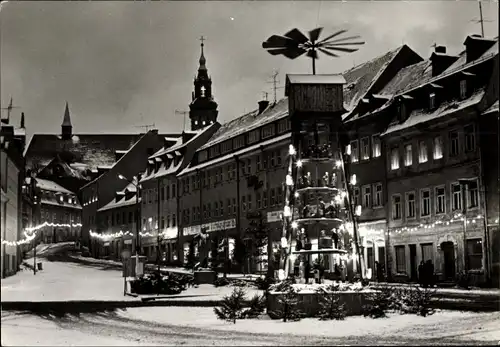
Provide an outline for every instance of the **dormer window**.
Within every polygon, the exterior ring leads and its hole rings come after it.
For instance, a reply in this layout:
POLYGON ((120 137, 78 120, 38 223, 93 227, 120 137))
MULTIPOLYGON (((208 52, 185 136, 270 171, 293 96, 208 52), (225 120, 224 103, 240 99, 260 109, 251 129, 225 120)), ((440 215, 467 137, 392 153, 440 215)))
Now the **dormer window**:
POLYGON ((70 196, 68 199, 68 203, 71 204, 72 204, 72 199, 70 196))
POLYGON ((198 121, 196 119, 194 122, 195 125, 198 125, 198 121))
POLYGON ((430 93, 429 96, 429 107, 431 110, 435 109, 436 105, 436 94, 434 93, 430 93))
POLYGON ((400 102, 399 106, 398 104, 398 114, 400 118, 400 121, 403 122, 407 119, 407 113, 406 106, 403 102, 400 102))
POLYGON ((465 79, 460 81, 460 99, 465 99, 467 95, 467 81, 465 79))

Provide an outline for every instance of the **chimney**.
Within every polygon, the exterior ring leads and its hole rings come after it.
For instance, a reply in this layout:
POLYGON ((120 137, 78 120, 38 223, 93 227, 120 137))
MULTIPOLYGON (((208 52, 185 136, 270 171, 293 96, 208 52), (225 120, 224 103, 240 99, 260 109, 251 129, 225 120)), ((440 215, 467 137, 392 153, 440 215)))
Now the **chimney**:
POLYGON ((469 35, 464 42, 466 54, 466 62, 468 63, 477 59, 481 57, 488 49, 492 47, 496 40, 486 39, 479 35, 475 34, 473 35, 469 35))
POLYGON ((258 114, 260 114, 268 107, 269 103, 269 101, 267 100, 262 100, 258 102, 259 107, 259 111, 258 114))
POLYGON ((20 128, 24 129, 25 127, 25 115, 23 111, 21 114, 20 128))
POLYGON ((436 46, 434 52, 432 53, 430 58, 432 67, 432 77, 438 76, 443 72, 456 61, 458 57, 446 54, 446 46, 436 46))

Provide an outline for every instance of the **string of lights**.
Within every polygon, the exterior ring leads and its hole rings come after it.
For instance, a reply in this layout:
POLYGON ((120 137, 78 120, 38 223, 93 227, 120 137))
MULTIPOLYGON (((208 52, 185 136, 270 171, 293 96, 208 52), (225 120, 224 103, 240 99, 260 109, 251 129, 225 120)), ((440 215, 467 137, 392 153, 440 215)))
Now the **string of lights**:
POLYGON ((37 231, 46 226, 51 227, 63 227, 61 228, 67 227, 71 228, 72 227, 80 227, 83 225, 80 223, 71 224, 57 223, 45 222, 36 226, 27 228, 23 231, 25 238, 20 240, 12 241, 6 240, 2 240, 2 245, 13 246, 18 246, 29 243, 36 238, 37 231))
MULTIPOLYGON (((445 218, 426 224, 420 224, 414 227, 405 227, 386 231, 389 233, 396 233, 398 234, 404 232, 412 232, 424 229, 431 229, 439 225, 445 225, 447 226, 453 223, 460 222, 464 222, 464 217, 460 212, 452 217, 447 219, 445 218)), ((467 218, 467 224, 475 224, 479 220, 485 217, 481 215, 477 215, 476 217, 467 218)))

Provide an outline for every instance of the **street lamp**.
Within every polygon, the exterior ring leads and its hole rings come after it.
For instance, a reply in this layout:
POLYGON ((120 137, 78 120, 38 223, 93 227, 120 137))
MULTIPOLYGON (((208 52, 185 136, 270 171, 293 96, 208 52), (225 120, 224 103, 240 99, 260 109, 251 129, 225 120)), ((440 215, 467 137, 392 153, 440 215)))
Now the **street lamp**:
POLYGON ((139 262, 140 244, 139 246, 140 240, 140 204, 139 199, 141 187, 139 183, 139 178, 136 176, 133 177, 133 180, 130 180, 123 175, 119 173, 118 178, 126 181, 133 185, 136 189, 136 245, 136 257, 135 272, 137 276, 140 271, 139 262))

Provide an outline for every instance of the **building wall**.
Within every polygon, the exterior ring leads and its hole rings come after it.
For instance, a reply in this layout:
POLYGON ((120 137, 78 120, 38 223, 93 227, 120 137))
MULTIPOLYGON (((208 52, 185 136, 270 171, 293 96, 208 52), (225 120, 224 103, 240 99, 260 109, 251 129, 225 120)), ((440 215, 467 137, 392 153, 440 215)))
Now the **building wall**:
POLYGON ((129 183, 125 180, 118 179, 118 175, 121 174, 130 179, 146 169, 147 163, 147 158, 163 146, 163 138, 158 135, 157 132, 150 131, 139 140, 119 161, 115 163, 111 169, 103 174, 94 181, 85 186, 81 189, 83 210, 82 217, 83 224, 82 233, 83 243, 90 244, 89 230, 99 233, 97 221, 97 210, 113 199, 116 192, 124 188, 129 183))
MULTIPOLYGON (((1 186, 5 193, 8 200, 2 204, 2 240, 13 241, 18 241, 20 238, 20 207, 20 170, 3 150, 0 153, 1 186)), ((2 253, 2 278, 14 274, 17 270, 21 260, 19 256, 18 246, 1 245, 2 253)))
POLYGON ((124 206, 98 212, 98 218, 103 227, 103 233, 108 234, 117 234, 121 232, 126 233, 126 235, 114 237, 114 238, 105 240, 99 243, 99 247, 96 248, 96 255, 102 257, 108 257, 117 260, 122 260, 121 252, 127 248, 133 255, 135 251, 136 219, 137 207, 134 203, 132 205, 124 206))
POLYGON ((41 242, 48 244, 49 243, 53 243, 71 241, 79 241, 81 238, 81 226, 73 226, 71 227, 68 225, 81 223, 81 209, 50 205, 42 203, 40 207, 40 224, 47 223, 58 224, 63 226, 57 226, 47 225, 41 228, 37 235, 37 239, 41 242))

